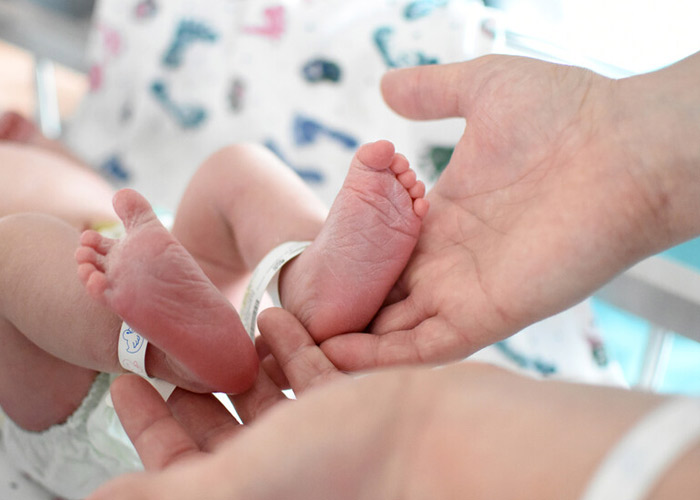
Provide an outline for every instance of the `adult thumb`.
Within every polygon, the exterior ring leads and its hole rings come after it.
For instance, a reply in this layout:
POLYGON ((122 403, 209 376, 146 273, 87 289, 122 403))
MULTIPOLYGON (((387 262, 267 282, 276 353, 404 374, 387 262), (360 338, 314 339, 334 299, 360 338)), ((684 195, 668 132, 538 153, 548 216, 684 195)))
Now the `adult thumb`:
POLYGON ((385 102, 395 111, 406 118, 423 120, 456 117, 466 117, 476 94, 484 77, 482 69, 489 64, 488 56, 465 62, 437 65, 429 65, 393 70, 382 76, 381 89, 385 102))

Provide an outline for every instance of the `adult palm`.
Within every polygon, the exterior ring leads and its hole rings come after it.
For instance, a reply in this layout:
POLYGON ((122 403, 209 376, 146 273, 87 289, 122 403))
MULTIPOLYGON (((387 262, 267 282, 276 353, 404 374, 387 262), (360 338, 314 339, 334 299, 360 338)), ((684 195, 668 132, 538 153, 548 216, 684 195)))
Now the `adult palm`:
POLYGON ((400 114, 412 119, 466 118, 466 129, 455 149, 451 161, 429 193, 430 208, 415 253, 385 306, 371 326, 372 335, 356 334, 335 337, 322 345, 329 358, 338 366, 349 371, 396 363, 435 362, 460 358, 518 331, 523 327, 578 302, 626 266, 652 251, 649 233, 658 226, 660 197, 640 158, 641 153, 629 147, 639 128, 635 121, 634 95, 625 90, 626 81, 613 81, 583 69, 510 56, 489 56, 464 63, 406 69, 386 74, 382 87, 386 103, 400 114))

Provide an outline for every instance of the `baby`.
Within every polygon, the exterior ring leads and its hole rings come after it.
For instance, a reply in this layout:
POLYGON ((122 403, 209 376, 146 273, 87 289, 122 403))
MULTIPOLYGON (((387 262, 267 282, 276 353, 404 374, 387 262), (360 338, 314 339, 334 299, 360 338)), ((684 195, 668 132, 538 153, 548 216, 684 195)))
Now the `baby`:
MULTIPOLYGON (((287 240, 313 240, 309 248, 283 268, 278 282, 281 304, 300 318, 317 342, 342 333, 362 330, 371 320, 404 267, 414 247, 427 206, 423 185, 387 140, 363 145, 356 153, 343 186, 328 214, 303 183, 267 150, 254 146, 231 146, 213 155, 197 170, 180 204, 171 233, 161 224, 146 201, 134 191, 124 190, 114 195, 114 207, 127 233, 117 241, 90 230, 79 236, 86 208, 76 199, 76 214, 69 213, 70 199, 61 200, 64 173, 74 167, 67 158, 0 142, 0 158, 28 164, 27 175, 55 180, 55 199, 39 213, 10 214, 0 218, 0 329, 4 347, 0 352, 0 405, 9 418, 2 429, 5 446, 17 465, 55 492, 69 498, 81 498, 108 478, 139 465, 120 435, 112 409, 104 404, 111 373, 122 372, 117 355, 122 320, 149 340, 144 366, 148 374, 193 391, 243 393, 257 376, 258 357, 231 299, 240 297, 253 268, 273 248, 287 240), (51 213, 54 203, 62 210, 51 213)), ((15 165, 12 179, 21 180, 22 166, 15 165)), ((66 191, 74 198, 74 183, 66 191)), ((14 211, 6 205, 4 214, 14 211)), ((103 200, 94 204, 101 210, 103 200)))

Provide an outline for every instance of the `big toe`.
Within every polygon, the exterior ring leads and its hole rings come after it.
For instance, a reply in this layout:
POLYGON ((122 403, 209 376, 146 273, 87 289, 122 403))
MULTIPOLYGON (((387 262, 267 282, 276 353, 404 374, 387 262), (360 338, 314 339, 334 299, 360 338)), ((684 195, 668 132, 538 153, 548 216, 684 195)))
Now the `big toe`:
POLYGON ((363 165, 367 167, 379 170, 389 168, 394 159, 395 151, 394 145, 389 141, 385 140, 382 140, 371 143, 365 144, 359 148, 356 154, 356 159, 363 165))
POLYGON ((113 204, 115 211, 124 224, 127 231, 135 226, 157 219, 148 201, 142 195, 135 191, 129 188, 120 190, 113 196, 113 204))

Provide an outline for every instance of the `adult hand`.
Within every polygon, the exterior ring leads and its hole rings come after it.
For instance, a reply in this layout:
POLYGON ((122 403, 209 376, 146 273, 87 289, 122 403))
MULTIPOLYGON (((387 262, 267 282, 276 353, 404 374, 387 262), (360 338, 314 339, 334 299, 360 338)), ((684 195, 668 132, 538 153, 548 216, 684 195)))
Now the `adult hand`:
POLYGON ((272 309, 260 315, 259 327, 296 394, 304 394, 302 401, 279 403, 283 397, 262 370, 258 381, 250 392, 236 398, 235 405, 246 425, 238 425, 223 407, 210 397, 177 390, 166 405, 145 381, 133 375, 121 376, 112 386, 112 397, 120 419, 143 461, 148 472, 124 476, 109 483, 91 496, 90 500, 182 499, 202 498, 213 499, 343 498, 354 499, 366 497, 391 498, 402 485, 395 476, 410 460, 410 448, 417 438, 414 430, 431 398, 413 399, 411 377, 387 374, 354 381, 334 368, 298 321, 282 309, 272 309))
MULTIPOLYGON (((280 498, 309 500, 383 498, 419 498, 558 499, 579 498, 584 485, 607 450, 632 423, 660 401, 658 396, 621 390, 553 382, 541 382, 480 363, 463 363, 436 370, 423 367, 396 369, 351 379, 336 371, 293 315, 279 309, 261 315, 260 330, 274 334, 268 341, 293 386, 304 395, 298 401, 278 404, 279 397, 266 389, 264 380, 240 404, 245 420, 256 420, 251 425, 237 426, 225 412, 202 396, 183 392, 173 396, 168 407, 144 381, 132 375, 121 377, 113 388, 113 400, 126 429, 144 461, 148 472, 119 477, 92 495, 89 500, 222 499, 276 500, 280 498)), ((685 477, 696 478, 697 462, 690 462, 684 469, 685 477)), ((687 483, 679 491, 687 495, 687 483)))
POLYGON ((381 311, 371 327, 371 335, 343 335, 323 343, 323 350, 340 369, 352 370, 397 363, 432 362, 461 358, 583 299, 617 273, 643 257, 697 234, 698 186, 698 150, 685 151, 696 143, 700 99, 696 94, 700 64, 697 56, 656 74, 614 81, 582 69, 517 57, 489 56, 464 63, 420 67, 389 72, 382 81, 386 103, 402 115, 415 119, 466 117, 466 128, 447 167, 428 195, 431 207, 413 257, 390 298, 391 305, 381 311))

